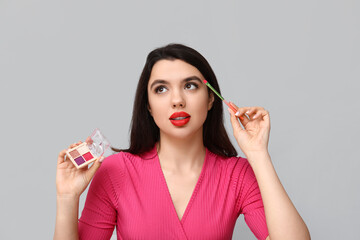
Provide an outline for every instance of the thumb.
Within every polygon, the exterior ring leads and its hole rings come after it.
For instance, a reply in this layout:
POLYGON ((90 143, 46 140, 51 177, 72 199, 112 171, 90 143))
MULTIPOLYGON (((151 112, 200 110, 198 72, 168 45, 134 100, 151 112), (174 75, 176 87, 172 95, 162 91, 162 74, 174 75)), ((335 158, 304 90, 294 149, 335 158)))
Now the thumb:
POLYGON ((94 175, 101 165, 101 164, 104 159, 103 155, 102 157, 98 158, 94 163, 88 170, 86 173, 86 179, 90 180, 88 181, 90 182, 94 175))
POLYGON ((243 129, 239 121, 238 120, 238 119, 233 112, 233 111, 230 110, 232 109, 228 109, 228 110, 230 114, 230 118, 231 124, 233 128, 234 134, 237 132, 242 131, 243 129))

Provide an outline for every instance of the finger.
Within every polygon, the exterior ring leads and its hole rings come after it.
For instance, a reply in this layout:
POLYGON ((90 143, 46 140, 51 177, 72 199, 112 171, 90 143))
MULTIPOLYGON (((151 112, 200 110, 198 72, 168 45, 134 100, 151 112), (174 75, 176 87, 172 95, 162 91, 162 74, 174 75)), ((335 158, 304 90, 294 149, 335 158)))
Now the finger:
POLYGON ((256 108, 253 113, 254 113, 252 117, 252 119, 256 119, 261 117, 261 118, 269 113, 264 109, 262 108, 256 108))
POLYGON ((235 116, 239 117, 240 120, 242 125, 245 126, 249 121, 249 120, 248 116, 244 113, 250 108, 246 107, 240 108, 235 105, 234 103, 230 102, 230 104, 234 106, 237 110, 237 113, 236 111, 235 116))
POLYGON ((266 127, 270 130, 270 116, 269 112, 265 110, 265 112, 262 118, 264 122, 266 127))
POLYGON ((249 107, 247 111, 246 112, 246 113, 249 117, 249 119, 253 119, 258 109, 257 107, 249 107))
POLYGON ((241 122, 245 127, 250 120, 250 118, 246 112, 247 112, 249 108, 245 107, 243 108, 241 108, 237 111, 239 112, 235 114, 237 115, 244 116, 244 117, 245 118, 241 119, 241 122))
POLYGON ((61 151, 58 156, 57 164, 60 164, 64 162, 65 160, 66 151, 68 150, 65 149, 61 151))
POLYGON ((100 167, 102 162, 104 158, 105 157, 99 157, 94 163, 88 170, 86 173, 86 179, 89 183, 91 179, 92 179, 96 172, 99 168, 100 167))
POLYGON ((86 139, 85 143, 86 141, 86 143, 91 145, 93 142, 93 141, 90 136, 86 139))
POLYGON ((83 141, 79 141, 79 142, 71 144, 69 147, 69 149, 71 149, 81 144, 82 142, 83 141))
POLYGON ((230 118, 231 124, 233 128, 234 134, 239 131, 242 131, 243 129, 240 123, 234 113, 229 107, 228 110, 230 114, 230 118))
POLYGON ((264 116, 263 115, 263 119, 267 122, 270 123, 270 113, 269 112, 265 110, 266 112, 264 116))
POLYGON ((255 119, 261 115, 261 114, 259 113, 264 111, 264 108, 260 107, 249 107, 247 111, 246 112, 246 113, 249 117, 251 119, 255 119), (260 114, 257 114, 258 113, 260 114))

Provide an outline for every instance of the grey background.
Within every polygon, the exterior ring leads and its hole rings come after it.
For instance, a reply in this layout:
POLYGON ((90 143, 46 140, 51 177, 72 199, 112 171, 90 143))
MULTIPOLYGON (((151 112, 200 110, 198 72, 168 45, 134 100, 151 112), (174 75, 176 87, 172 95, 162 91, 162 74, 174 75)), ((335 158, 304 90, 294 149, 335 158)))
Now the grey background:
MULTIPOLYGON (((55 172, 58 152, 73 142, 85 139, 95 127, 99 127, 115 147, 128 147, 128 132, 136 84, 148 51, 171 42, 183 43, 195 48, 207 58, 217 75, 223 96, 241 106, 263 106, 270 112, 272 125, 270 141, 270 153, 279 177, 293 202, 307 224, 313 239, 354 239, 360 236, 359 145, 359 115, 360 39, 360 3, 354 0, 252 1, 139 1, 90 0, 64 1, 40 0, 0 0, 0 52, 1 156, 0 239, 51 239, 53 235, 56 210, 55 172)), ((254 239, 241 216, 234 231, 234 239, 254 239)), ((227 126, 230 130, 229 115, 225 114, 227 126)), ((81 211, 86 193, 81 198, 81 211)))

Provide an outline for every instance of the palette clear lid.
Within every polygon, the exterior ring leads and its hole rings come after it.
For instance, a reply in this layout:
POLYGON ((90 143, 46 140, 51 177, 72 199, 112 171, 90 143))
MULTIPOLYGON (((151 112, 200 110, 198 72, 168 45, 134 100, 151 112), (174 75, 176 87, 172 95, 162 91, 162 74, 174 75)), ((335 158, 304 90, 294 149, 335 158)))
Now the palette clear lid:
POLYGON ((95 129, 90 137, 88 137, 86 141, 91 153, 96 157, 98 157, 103 156, 106 150, 110 147, 110 143, 106 138, 100 131, 99 129, 95 129))

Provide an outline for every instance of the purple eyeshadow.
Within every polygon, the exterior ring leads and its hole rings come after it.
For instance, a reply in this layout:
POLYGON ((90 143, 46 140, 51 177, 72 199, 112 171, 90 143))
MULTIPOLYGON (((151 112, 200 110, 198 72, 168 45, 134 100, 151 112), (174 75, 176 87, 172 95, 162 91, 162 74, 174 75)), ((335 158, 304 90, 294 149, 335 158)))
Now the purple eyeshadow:
POLYGON ((73 160, 78 164, 79 165, 80 165, 84 163, 85 161, 81 155, 80 157, 79 157, 73 160))

